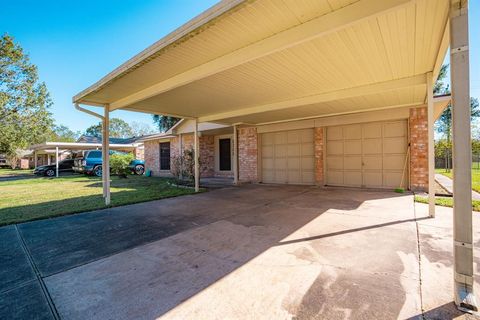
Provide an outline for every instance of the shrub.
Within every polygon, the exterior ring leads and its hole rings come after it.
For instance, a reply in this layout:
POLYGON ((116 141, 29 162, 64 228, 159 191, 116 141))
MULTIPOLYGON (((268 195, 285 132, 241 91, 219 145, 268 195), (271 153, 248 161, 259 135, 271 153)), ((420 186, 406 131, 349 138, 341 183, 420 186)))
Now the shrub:
POLYGON ((112 174, 114 174, 126 177, 126 176, 129 172, 128 166, 133 159, 134 161, 134 157, 131 153, 125 154, 115 153, 111 155, 110 154, 110 159, 109 163, 111 168, 112 174))
MULTIPOLYGON (((179 181, 184 180, 194 181, 194 149, 188 149, 184 151, 182 155, 176 156, 172 158, 172 165, 171 172, 174 177, 179 181)), ((202 168, 200 158, 199 160, 199 167, 202 168)))

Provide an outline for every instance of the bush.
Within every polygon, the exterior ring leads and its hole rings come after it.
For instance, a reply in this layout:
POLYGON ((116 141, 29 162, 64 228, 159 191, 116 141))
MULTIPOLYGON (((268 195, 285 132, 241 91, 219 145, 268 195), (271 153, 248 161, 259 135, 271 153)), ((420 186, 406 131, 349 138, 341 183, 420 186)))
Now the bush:
POLYGON ((128 167, 131 161, 134 160, 134 156, 132 154, 128 153, 129 154, 123 154, 115 153, 111 155, 110 156, 110 160, 109 162, 112 174, 114 174, 126 177, 126 176, 129 172, 129 168, 128 167))
MULTIPOLYGON (((171 172, 177 181, 178 182, 184 180, 194 182, 194 166, 195 162, 194 155, 194 149, 188 149, 184 150, 183 154, 172 158, 172 165, 171 172)), ((199 158, 199 166, 201 172, 202 170, 202 162, 199 158)))

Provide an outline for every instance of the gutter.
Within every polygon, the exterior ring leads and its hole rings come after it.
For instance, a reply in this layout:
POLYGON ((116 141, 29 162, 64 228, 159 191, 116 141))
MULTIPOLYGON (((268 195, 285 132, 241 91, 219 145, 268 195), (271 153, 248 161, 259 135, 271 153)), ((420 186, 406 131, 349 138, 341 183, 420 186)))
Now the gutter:
POLYGON ((82 107, 80 107, 79 103, 74 103, 75 108, 80 111, 88 114, 101 119, 103 120, 104 118, 105 117, 101 115, 90 110, 86 109, 82 107))

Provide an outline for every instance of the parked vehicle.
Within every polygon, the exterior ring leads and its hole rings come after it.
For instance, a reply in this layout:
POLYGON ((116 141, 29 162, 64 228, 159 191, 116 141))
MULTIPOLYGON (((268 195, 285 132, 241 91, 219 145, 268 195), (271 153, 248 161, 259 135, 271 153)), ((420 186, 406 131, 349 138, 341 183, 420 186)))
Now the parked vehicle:
MULTIPOLYGON (((45 165, 37 167, 34 169, 33 173, 37 175, 41 175, 45 176, 52 177, 56 175, 56 164, 52 164, 50 165, 45 165)), ((58 165, 59 169, 59 173, 64 172, 74 172, 73 168, 74 164, 74 160, 72 159, 67 159, 59 162, 58 165)))
MULTIPOLYGON (((88 174, 92 174, 98 176, 102 176, 102 151, 96 150, 91 150, 85 152, 83 157, 75 159, 73 170, 76 172, 88 174)), ((133 174, 141 175, 144 173, 145 169, 144 161, 135 159, 128 165, 133 174)), ((114 151, 110 151, 110 154, 118 153, 122 154, 122 152, 114 151)))

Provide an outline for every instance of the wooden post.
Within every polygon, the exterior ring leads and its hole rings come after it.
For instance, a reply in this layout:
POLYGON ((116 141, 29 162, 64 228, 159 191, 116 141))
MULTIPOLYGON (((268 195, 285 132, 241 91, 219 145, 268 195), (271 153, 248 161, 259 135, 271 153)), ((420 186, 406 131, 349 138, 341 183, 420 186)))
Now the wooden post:
POLYGON ((199 185, 200 179, 199 174, 200 176, 199 167, 199 146, 198 125, 198 120, 199 119, 195 118, 194 133, 194 170, 195 188, 195 192, 199 192, 199 185))
POLYGON ((477 311, 478 309, 474 294, 473 237, 472 223, 471 154, 471 134, 470 130, 471 122, 469 76, 469 52, 468 29, 468 0, 450 0, 450 65, 452 96, 453 175, 453 227, 454 249, 454 297, 456 305, 461 309, 467 311, 477 311))
POLYGON ((36 168, 38 164, 38 160, 37 157, 38 159, 37 153, 38 152, 34 151, 34 168, 36 168))

